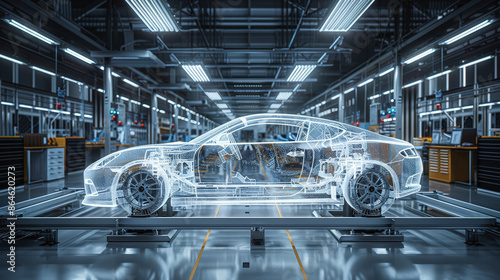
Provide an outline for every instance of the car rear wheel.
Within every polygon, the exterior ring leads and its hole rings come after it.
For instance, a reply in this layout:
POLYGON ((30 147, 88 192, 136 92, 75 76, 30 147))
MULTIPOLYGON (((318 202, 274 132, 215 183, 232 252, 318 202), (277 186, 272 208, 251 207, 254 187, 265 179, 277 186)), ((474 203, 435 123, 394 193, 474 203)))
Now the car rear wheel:
POLYGON ((161 176, 155 176, 149 169, 141 169, 130 172, 123 181, 122 187, 124 203, 122 203, 122 207, 134 216, 147 216, 154 213, 164 205, 166 201, 166 194, 164 186, 164 182, 161 176))
POLYGON ((390 174, 384 167, 376 167, 364 170, 364 171, 350 181, 349 192, 349 203, 355 211, 364 216, 380 216, 394 203, 394 189, 389 182, 390 174))

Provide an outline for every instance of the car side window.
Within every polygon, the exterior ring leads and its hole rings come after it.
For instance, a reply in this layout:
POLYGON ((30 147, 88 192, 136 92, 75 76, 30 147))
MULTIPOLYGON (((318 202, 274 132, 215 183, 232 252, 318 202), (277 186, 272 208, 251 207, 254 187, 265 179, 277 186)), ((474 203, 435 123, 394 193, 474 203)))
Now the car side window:
POLYGON ((269 142, 292 141, 298 141, 303 133, 303 127, 295 124, 267 123, 261 123, 259 124, 249 125, 243 128, 236 130, 231 133, 237 143, 260 142, 269 142))
POLYGON ((307 141, 321 140, 325 140, 335 138, 339 136, 345 132, 345 130, 343 127, 332 124, 327 124, 316 122, 310 122, 307 135, 307 141))

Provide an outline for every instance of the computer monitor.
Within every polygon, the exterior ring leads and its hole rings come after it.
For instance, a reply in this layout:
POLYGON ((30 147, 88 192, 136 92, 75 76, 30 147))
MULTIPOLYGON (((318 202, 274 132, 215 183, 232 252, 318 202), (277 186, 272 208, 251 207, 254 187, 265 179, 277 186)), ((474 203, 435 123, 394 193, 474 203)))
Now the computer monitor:
POLYGON ((451 140, 450 144, 455 145, 461 145, 462 143, 462 129, 454 129, 452 132, 451 140))
POLYGON ((468 128, 460 129, 462 128, 458 129, 454 129, 452 132, 451 144, 454 145, 462 145, 465 143, 475 144, 477 135, 477 130, 473 128, 468 128))
POLYGON ((439 144, 440 142, 441 136, 441 132, 437 131, 438 132, 434 131, 432 134, 432 144, 439 144))

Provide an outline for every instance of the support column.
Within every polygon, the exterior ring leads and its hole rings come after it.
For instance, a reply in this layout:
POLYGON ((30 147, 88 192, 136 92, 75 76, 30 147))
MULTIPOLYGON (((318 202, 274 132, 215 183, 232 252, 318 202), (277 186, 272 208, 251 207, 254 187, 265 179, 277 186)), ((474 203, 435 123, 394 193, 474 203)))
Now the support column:
POLYGON ((344 95, 345 97, 343 90, 342 91, 340 94, 338 101, 339 102, 338 107, 338 114, 340 124, 345 122, 345 114, 344 109, 345 111, 344 100, 344 95))
POLYGON ((402 68, 399 56, 396 54, 394 70, 394 97, 396 104, 396 129, 395 133, 397 139, 402 139, 403 135, 403 116, 402 107, 403 109, 402 102, 402 68))
POLYGON ((103 93, 104 101, 104 122, 103 126, 104 130, 104 140, 105 142, 104 155, 108 155, 111 150, 111 141, 110 137, 111 129, 111 116, 110 114, 112 98, 113 91, 112 76, 112 69, 110 65, 110 58, 105 58, 104 82, 104 88, 105 92, 103 93))
MULTIPOLYGON (((475 64, 474 67, 474 86, 473 109, 473 128, 478 129, 478 119, 479 115, 478 104, 479 103, 478 96, 478 92, 477 73, 477 64, 475 64)), ((483 120, 484 122, 484 117, 483 120)))
POLYGON ((179 136, 178 138, 179 132, 179 118, 178 120, 179 114, 179 107, 175 106, 174 106, 174 113, 175 117, 173 119, 175 127, 175 134, 173 135, 174 139, 173 138, 174 142, 176 141, 180 141, 179 136))
POLYGON ((152 117, 151 124, 152 125, 151 132, 151 144, 157 144, 158 142, 159 129, 158 112, 157 113, 158 107, 158 99, 157 94, 154 94, 151 99, 151 109, 152 107, 151 114, 151 119, 152 117))
POLYGON ((191 127, 192 121, 191 123, 192 117, 191 119, 191 114, 188 110, 187 115, 188 122, 187 125, 187 130, 188 130, 187 134, 186 134, 190 142, 191 138, 191 127))

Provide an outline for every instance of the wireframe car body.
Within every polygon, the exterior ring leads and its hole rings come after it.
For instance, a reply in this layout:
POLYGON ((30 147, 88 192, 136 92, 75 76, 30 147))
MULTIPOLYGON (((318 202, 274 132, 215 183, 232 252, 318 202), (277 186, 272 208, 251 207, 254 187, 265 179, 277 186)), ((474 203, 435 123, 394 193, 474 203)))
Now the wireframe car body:
POLYGON ((114 207, 120 205, 130 213, 136 215, 150 215, 162 207, 170 197, 172 206, 238 204, 248 205, 263 204, 343 204, 344 200, 356 211, 365 215, 380 215, 388 209, 396 198, 419 192, 422 169, 422 162, 414 147, 407 142, 379 135, 360 128, 325 119, 295 115, 275 114, 259 114, 235 119, 210 131, 187 143, 174 143, 140 146, 113 153, 90 165, 84 172, 86 194, 83 204, 107 207, 114 207), (296 134, 295 141, 258 140, 259 135, 275 135, 289 132, 296 134))

